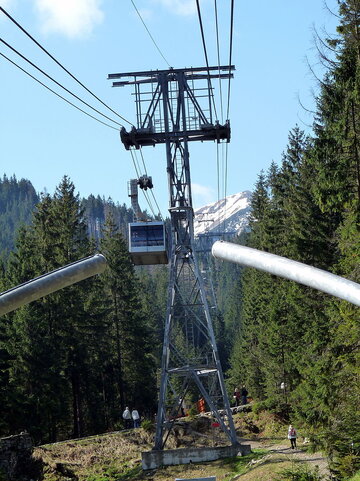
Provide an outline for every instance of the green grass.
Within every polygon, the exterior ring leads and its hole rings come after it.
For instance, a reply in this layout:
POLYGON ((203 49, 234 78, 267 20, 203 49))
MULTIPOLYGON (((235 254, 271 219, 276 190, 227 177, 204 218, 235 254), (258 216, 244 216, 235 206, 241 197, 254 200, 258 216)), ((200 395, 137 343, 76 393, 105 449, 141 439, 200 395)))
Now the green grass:
POLYGON ((222 462, 223 466, 229 471, 231 471, 233 475, 238 475, 246 473, 250 468, 249 464, 251 461, 260 459, 269 452, 267 450, 259 449, 254 449, 252 453, 248 455, 242 456, 238 456, 229 458, 225 458, 222 462))
MULTIPOLYGON (((197 472, 201 472, 201 476, 216 475, 218 480, 229 481, 234 477, 245 473, 251 469, 250 461, 261 459, 268 451, 258 449, 250 454, 242 457, 234 457, 222 459, 211 463, 196 463, 192 465, 171 466, 159 468, 156 473, 160 475, 160 479, 174 479, 184 472, 188 472, 185 477, 190 475, 190 471, 195 470, 191 476, 198 476, 197 472)), ((87 477, 85 481, 136 481, 148 478, 147 472, 143 472, 140 463, 138 465, 126 468, 117 466, 108 467, 100 474, 94 474, 87 477)))
POLYGON ((140 464, 130 467, 125 467, 120 471, 118 466, 112 466, 108 467, 100 474, 94 474, 87 477, 86 481, 125 481, 137 480, 141 478, 143 473, 142 468, 140 464))

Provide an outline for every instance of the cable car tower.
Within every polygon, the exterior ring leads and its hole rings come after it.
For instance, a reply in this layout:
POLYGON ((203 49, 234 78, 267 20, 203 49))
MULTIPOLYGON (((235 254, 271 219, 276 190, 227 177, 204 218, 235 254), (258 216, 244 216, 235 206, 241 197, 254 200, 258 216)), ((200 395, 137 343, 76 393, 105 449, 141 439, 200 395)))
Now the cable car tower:
POLYGON ((172 246, 167 308, 165 325, 160 388, 155 443, 155 451, 163 449, 175 418, 179 414, 185 394, 195 386, 233 446, 238 444, 225 385, 203 282, 195 254, 194 241, 194 214, 192 202, 188 143, 196 141, 230 142, 230 125, 228 120, 223 126, 213 119, 213 92, 211 84, 211 78, 230 79, 235 66, 219 66, 182 69, 175 69, 109 74, 108 79, 123 79, 112 83, 114 87, 133 85, 136 105, 137 125, 128 132, 123 127, 120 133, 121 139, 126 149, 165 144, 170 202, 169 208, 171 223, 172 246))

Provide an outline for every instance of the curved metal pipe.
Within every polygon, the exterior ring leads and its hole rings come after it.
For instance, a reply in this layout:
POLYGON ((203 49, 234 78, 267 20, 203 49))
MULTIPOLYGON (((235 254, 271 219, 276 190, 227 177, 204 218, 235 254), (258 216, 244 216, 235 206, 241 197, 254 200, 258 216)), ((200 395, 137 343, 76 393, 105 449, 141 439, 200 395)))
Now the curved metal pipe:
POLYGON ((222 241, 218 241, 213 244, 212 253, 214 257, 261 270, 308 286, 319 290, 345 300, 360 307, 360 285, 354 282, 320 269, 283 257, 240 245, 222 241))
POLYGON ((22 306, 65 287, 81 281, 87 278, 103 272, 107 264, 106 259, 102 254, 96 254, 96 255, 85 258, 38 277, 29 281, 4 292, 0 294, 0 316, 4 315, 22 306))

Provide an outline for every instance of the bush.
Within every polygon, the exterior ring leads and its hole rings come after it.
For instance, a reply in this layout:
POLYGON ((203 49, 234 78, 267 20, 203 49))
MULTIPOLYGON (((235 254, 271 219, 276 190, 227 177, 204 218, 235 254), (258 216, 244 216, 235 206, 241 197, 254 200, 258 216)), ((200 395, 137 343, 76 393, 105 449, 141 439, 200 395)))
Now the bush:
POLYGON ((360 471, 359 471, 348 481, 360 481, 360 471))
POLYGON ((298 465, 300 466, 295 466, 285 470, 281 471, 279 479, 286 481, 321 481, 321 476, 320 476, 318 468, 311 470, 308 466, 304 465, 298 465))
POLYGON ((198 415, 198 411, 196 407, 194 406, 193 406, 189 409, 189 413, 188 414, 190 419, 194 419, 196 415, 197 416, 198 415))
POLYGON ((145 432, 150 433, 154 431, 155 427, 154 422, 148 419, 144 419, 141 424, 141 426, 144 430, 145 432))
POLYGON ((255 414, 258 414, 263 411, 268 411, 272 412, 276 411, 277 405, 275 401, 268 399, 269 400, 260 401, 253 403, 252 409, 255 414))
POLYGON ((112 430, 115 431, 119 431, 124 429, 124 425, 123 422, 119 421, 115 423, 112 430))
MULTIPOLYGON (((342 479, 346 479, 350 477, 355 475, 359 469, 360 465, 360 460, 358 455, 354 454, 349 454, 336 458, 331 464, 331 471, 338 475, 342 479)), ((359 478, 360 480, 360 475, 359 478)))

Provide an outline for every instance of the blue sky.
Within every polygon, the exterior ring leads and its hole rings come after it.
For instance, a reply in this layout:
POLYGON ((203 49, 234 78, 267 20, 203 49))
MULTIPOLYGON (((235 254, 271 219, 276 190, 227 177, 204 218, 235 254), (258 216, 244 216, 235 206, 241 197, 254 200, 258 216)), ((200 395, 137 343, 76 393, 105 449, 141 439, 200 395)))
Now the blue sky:
MULTIPOLYGON (((323 0, 259 0, 255 2, 235 0, 233 62, 237 68, 232 82, 230 114, 232 139, 229 145, 227 195, 252 189, 261 169, 267 169, 272 161, 280 162, 282 152, 286 147, 288 132, 296 124, 308 131, 311 118, 300 106, 298 98, 309 108, 313 107, 313 95, 318 86, 309 69, 306 58, 321 76, 313 38, 313 29, 334 33, 337 22, 324 6, 323 0)), ((135 175, 130 155, 121 144, 118 132, 96 122, 59 99, 0 57, 1 88, 0 95, 0 154, 1 164, 0 173, 30 179, 38 193, 46 188, 51 194, 65 173, 69 175, 81 196, 100 195, 128 205, 127 181, 135 175)), ((0 0, 0 5, 4 8, 67 68, 101 99, 130 121, 135 122, 135 108, 131 88, 112 88, 108 73, 168 68, 149 38, 130 0, 0 0)), ((134 0, 164 55, 174 68, 205 65, 195 0, 134 0)), ((0 12, 0 27, 1 37, 68 88, 95 107, 113 117, 61 70, 0 12)), ((215 143, 190 144, 190 156, 194 203, 196 207, 218 199, 215 143)), ((153 177, 155 195, 164 216, 168 203, 165 151, 164 146, 143 148, 148 173, 153 177)), ((213 0, 200 0, 210 64, 217 65, 213 0)), ((220 28, 221 63, 228 64, 230 0, 218 0, 220 28)), ((1 44, 0 51, 62 94, 67 96, 1 44)), ((336 11, 336 0, 328 0, 328 6, 336 11)))

